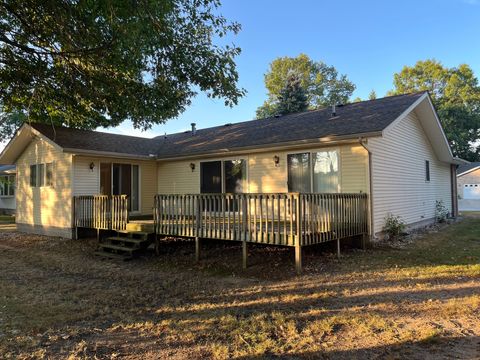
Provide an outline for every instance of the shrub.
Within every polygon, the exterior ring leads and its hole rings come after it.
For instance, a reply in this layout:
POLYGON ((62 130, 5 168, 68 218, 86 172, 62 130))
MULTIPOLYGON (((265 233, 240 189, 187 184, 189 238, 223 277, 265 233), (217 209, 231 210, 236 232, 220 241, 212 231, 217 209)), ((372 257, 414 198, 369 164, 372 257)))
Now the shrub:
POLYGON ((388 239, 394 240, 394 239, 398 238, 399 235, 403 233, 406 227, 405 223, 404 222, 400 216, 396 216, 392 214, 388 214, 385 218, 385 223, 383 229, 383 230, 388 237, 388 239))
POLYGON ((438 200, 436 201, 435 212, 435 220, 440 223, 445 222, 449 214, 449 212, 448 210, 445 206, 442 200, 438 200))

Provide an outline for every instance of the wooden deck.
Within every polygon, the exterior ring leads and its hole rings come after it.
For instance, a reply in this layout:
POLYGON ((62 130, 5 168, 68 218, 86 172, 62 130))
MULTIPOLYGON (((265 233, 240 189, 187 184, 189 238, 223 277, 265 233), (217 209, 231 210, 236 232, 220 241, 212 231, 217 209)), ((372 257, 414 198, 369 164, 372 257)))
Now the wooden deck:
POLYGON ((154 213, 155 231, 158 235, 192 237, 239 241, 286 246, 306 246, 353 236, 366 234, 368 231, 367 194, 317 194, 279 193, 277 194, 200 194, 178 195, 156 195, 154 213))
MULTIPOLYGON (((197 260, 199 256, 199 239, 210 239, 239 241, 243 243, 243 262, 246 267, 247 243, 253 243, 295 247, 296 271, 301 271, 301 247, 337 240, 337 247, 339 252, 341 239, 356 236, 366 236, 368 232, 368 195, 363 193, 320 194, 292 193, 262 193, 258 194, 159 194, 155 196, 153 212, 153 230, 157 237, 184 237, 195 238, 197 260)), ((97 234, 101 229, 122 231, 126 229, 128 224, 128 198, 123 195, 111 197, 100 195, 80 196, 74 198, 74 214, 75 228, 84 227, 97 229, 97 234)))

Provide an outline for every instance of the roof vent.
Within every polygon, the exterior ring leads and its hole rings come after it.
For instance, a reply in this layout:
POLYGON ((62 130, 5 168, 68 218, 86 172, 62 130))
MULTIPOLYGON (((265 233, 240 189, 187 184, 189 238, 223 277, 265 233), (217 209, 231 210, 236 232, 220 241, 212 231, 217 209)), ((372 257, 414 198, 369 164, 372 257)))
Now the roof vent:
POLYGON ((273 116, 276 118, 278 118, 282 116, 280 113, 278 113, 273 116))
POLYGON ((229 123, 227 123, 223 126, 231 126, 233 124, 229 123))
POLYGON ((196 123, 191 123, 191 127, 192 135, 196 135, 196 123))
POLYGON ((336 104, 332 105, 332 115, 331 113, 332 117, 334 117, 336 116, 336 105, 334 105, 336 104))
POLYGON ((165 139, 167 139, 167 133, 165 131, 164 138, 165 139))

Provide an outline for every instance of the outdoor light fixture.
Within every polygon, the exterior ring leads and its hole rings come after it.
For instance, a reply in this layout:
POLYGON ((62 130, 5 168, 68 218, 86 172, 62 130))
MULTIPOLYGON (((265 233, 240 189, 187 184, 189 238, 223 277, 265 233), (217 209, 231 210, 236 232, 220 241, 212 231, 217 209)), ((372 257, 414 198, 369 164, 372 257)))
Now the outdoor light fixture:
POLYGON ((193 173, 195 169, 195 163, 190 163, 190 167, 192 171, 193 173))
POLYGON ((93 171, 95 167, 95 166, 94 162, 91 162, 89 166, 90 169, 93 173, 93 171))
POLYGON ((273 158, 275 166, 276 167, 278 167, 280 159, 278 155, 275 155, 273 158))

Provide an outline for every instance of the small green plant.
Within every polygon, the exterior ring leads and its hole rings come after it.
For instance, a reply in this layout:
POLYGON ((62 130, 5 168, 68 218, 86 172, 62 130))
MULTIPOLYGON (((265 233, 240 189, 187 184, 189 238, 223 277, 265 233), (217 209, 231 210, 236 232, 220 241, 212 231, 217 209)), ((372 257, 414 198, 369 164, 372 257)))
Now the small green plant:
POLYGON ((385 217, 385 223, 383 229, 384 233, 387 235, 387 239, 392 240, 394 240, 398 238, 400 234, 401 234, 405 231, 406 226, 404 222, 400 216, 396 216, 390 213, 385 217))
POLYGON ((445 222, 448 217, 449 213, 448 209, 445 206, 443 202, 443 200, 438 200, 436 201, 435 212, 435 218, 436 222, 441 223, 445 222))

